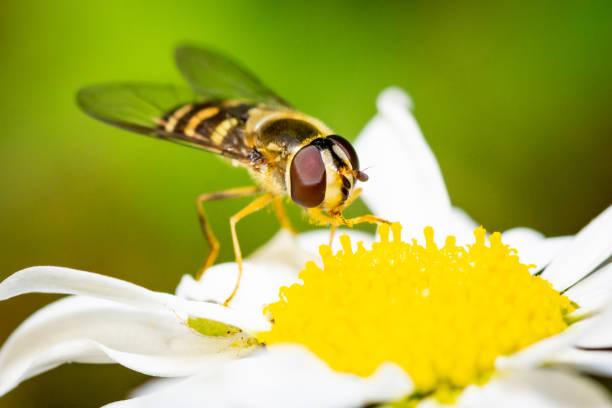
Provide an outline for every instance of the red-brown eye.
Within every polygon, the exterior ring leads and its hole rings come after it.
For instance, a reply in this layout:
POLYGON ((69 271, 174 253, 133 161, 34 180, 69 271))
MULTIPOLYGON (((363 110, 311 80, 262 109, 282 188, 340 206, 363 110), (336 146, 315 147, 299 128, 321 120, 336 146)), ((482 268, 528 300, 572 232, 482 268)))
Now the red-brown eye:
POLYGON ((330 139, 342 149, 347 156, 351 165, 352 169, 358 171, 359 169, 359 160, 356 152, 354 148, 350 142, 343 138, 337 135, 331 135, 326 138, 330 139))
POLYGON ((291 197, 294 202, 304 207, 309 208, 316 207, 322 203, 325 197, 326 185, 326 171, 325 166, 318 148, 312 145, 309 145, 299 150, 295 155, 291 163, 290 170, 291 192, 291 197))

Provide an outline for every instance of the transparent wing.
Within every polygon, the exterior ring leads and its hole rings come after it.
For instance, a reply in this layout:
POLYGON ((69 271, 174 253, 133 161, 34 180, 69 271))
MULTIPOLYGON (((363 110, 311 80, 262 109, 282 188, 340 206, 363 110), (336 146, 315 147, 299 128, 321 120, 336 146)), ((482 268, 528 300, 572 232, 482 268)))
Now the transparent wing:
POLYGON ((135 132, 205 150, 233 159, 244 161, 248 160, 248 152, 234 151, 227 151, 203 138, 191 137, 183 133, 168 132, 163 129, 167 114, 171 112, 176 108, 191 103, 201 102, 203 98, 192 90, 167 84, 141 83, 115 83, 90 86, 80 90, 77 95, 77 102, 84 111, 95 118, 115 126, 135 132))
POLYGON ((208 98, 229 99, 237 99, 253 103, 260 103, 272 106, 292 107, 287 102, 265 86, 259 79, 247 70, 227 57, 210 50, 189 46, 179 46, 175 51, 175 57, 178 68, 196 93, 208 98))

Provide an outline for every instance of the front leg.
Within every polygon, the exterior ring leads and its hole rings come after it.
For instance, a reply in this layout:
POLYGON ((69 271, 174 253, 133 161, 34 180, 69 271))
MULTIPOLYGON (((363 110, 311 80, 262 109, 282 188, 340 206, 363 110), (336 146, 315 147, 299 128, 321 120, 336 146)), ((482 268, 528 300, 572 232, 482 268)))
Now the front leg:
POLYGON ((338 226, 345 225, 352 228, 355 225, 363 223, 378 224, 376 225, 385 224, 391 224, 391 222, 373 215, 365 215, 347 219, 348 218, 343 217, 341 213, 327 215, 322 211, 316 208, 307 209, 307 213, 310 218, 318 222, 322 225, 330 225, 330 238, 329 243, 330 247, 333 240, 334 234, 338 226))
POLYGON ((348 218, 343 217, 341 213, 333 214, 326 214, 322 211, 316 208, 307 209, 307 213, 310 218, 318 222, 322 225, 326 225, 339 226, 344 225, 352 228, 355 225, 363 223, 380 224, 391 224, 391 222, 376 216, 370 214, 346 219, 348 218))
POLYGON ((230 218, 230 224, 236 262, 238 265, 239 272, 234 289, 230 295, 225 301, 223 305, 227 306, 235 295, 239 287, 243 269, 242 262, 242 256, 236 230, 236 225, 238 221, 251 214, 263 208, 271 202, 274 198, 273 194, 267 193, 253 200, 247 207, 246 207, 230 218))

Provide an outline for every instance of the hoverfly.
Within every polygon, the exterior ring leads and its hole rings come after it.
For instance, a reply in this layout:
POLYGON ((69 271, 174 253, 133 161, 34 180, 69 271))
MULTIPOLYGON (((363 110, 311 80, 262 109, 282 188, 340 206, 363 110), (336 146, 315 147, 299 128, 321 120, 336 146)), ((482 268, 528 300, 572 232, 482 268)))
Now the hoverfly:
POLYGON ((200 195, 197 199, 199 220, 210 250, 197 276, 199 280, 205 270, 213 264, 218 254, 219 246, 205 215, 203 204, 207 201, 254 195, 259 195, 250 204, 230 218, 230 224, 235 256, 240 271, 233 291, 224 304, 228 304, 234 296, 239 286, 242 273, 242 256, 236 232, 236 223, 246 216, 267 206, 273 204, 281 226, 294 232, 283 209, 282 198, 287 195, 297 204, 303 207, 311 220, 331 225, 331 238, 338 225, 352 226, 359 223, 387 223, 371 214, 346 220, 341 213, 358 195, 361 189, 355 188, 356 181, 367 181, 367 177, 360 169, 357 155, 351 144, 317 119, 301 113, 265 86, 252 74, 226 57, 210 50, 183 45, 175 50, 175 57, 178 68, 191 87, 182 87, 166 84, 132 82, 96 85, 81 89, 77 96, 78 105, 88 114, 104 122, 135 132, 209 151, 230 160, 233 164, 246 168, 257 185, 200 195))

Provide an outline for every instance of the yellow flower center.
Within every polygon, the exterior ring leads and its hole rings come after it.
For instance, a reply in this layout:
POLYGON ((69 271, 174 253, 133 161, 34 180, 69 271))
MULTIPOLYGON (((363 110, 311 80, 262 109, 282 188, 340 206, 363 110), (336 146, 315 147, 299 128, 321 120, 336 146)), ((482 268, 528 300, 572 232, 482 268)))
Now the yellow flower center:
POLYGON ((472 383, 485 381, 494 369, 494 361, 498 356, 511 354, 533 343, 562 331, 568 327, 566 316, 576 308, 567 297, 554 290, 549 282, 530 274, 528 265, 521 264, 516 251, 503 244, 499 233, 492 233, 488 247, 485 242, 485 230, 481 227, 474 231, 475 243, 466 247, 457 246, 453 236, 449 236, 441 249, 433 241, 433 228, 425 228, 426 245, 402 242, 401 225, 392 224, 393 239, 389 241, 389 225, 379 226, 380 242, 374 243, 369 251, 359 242, 357 252, 352 251, 349 236, 341 236, 342 250, 335 254, 325 245, 320 247, 323 270, 310 261, 300 275, 303 283, 281 288, 280 301, 266 307, 274 322, 272 329, 259 335, 258 340, 267 344, 292 342, 303 344, 336 370, 366 376, 371 375, 382 362, 390 361, 399 365, 412 377, 417 394, 424 395, 459 390, 472 383))

